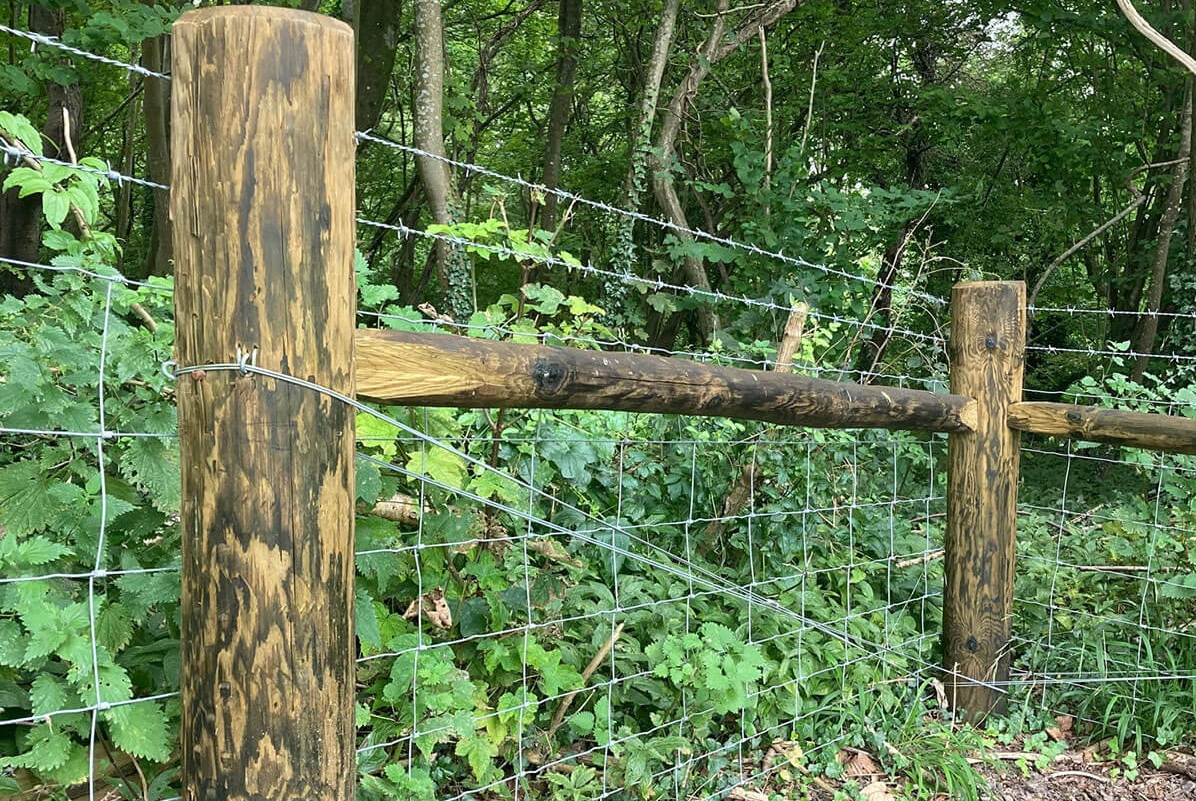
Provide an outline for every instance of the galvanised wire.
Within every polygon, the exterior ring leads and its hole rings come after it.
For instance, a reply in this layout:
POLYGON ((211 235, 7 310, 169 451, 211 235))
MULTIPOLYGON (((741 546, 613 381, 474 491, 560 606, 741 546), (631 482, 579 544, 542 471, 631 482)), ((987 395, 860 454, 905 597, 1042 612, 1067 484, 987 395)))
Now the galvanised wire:
POLYGON ((153 71, 139 65, 111 58, 66 44, 57 38, 40 33, 18 29, 0 24, 0 32, 28 40, 34 45, 41 45, 62 51, 75 56, 116 67, 147 77, 169 81, 171 76, 164 73, 153 71))

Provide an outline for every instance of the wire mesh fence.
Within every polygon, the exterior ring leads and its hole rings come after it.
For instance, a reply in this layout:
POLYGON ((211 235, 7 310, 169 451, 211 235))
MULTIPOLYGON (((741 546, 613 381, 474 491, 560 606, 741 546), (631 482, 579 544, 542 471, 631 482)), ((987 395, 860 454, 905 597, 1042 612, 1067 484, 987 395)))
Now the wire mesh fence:
MULTIPOLYGON (((358 788, 362 798, 723 798, 736 788, 766 791, 835 772, 844 748, 883 749, 898 733, 948 722, 939 694, 945 438, 898 432, 803 431, 741 421, 608 412, 375 408, 359 404, 357 475, 358 788)), ((28 795, 165 798, 177 797, 179 505, 169 281, 131 282, 60 257, 52 264, 5 262, 33 277, 38 292, 1 302, 0 469, 0 732, 5 790, 28 795)), ((1094 731, 1173 744, 1196 730, 1193 616, 1193 458, 1024 438, 1013 680, 1007 686, 1015 715, 1066 713, 1094 731)), ((684 234, 764 260, 782 278, 781 290, 748 294, 692 289, 667 270, 635 274, 530 244, 526 229, 483 227, 500 216, 479 215, 477 225, 437 231, 361 217, 361 228, 414 239, 420 258, 439 240, 467 255, 473 297, 487 297, 485 269, 539 272, 542 280, 457 318, 409 308, 361 270, 361 324, 612 350, 644 350, 774 370, 790 316, 811 274, 867 301, 878 281, 693 229, 684 234), (625 310, 718 308, 725 335, 712 345, 691 334, 660 348, 625 310)), ((814 304, 795 346, 792 369, 812 375, 945 390, 944 303, 919 276, 906 276, 884 318, 866 304, 857 320, 814 304), (853 357, 880 332, 889 356, 863 366, 853 357)), ((1065 396, 1078 403, 1126 403, 1177 414, 1192 408, 1191 391, 1125 379, 1126 349, 1032 344, 1032 359, 1078 356, 1097 366, 1065 396)), ((624 220, 675 231, 673 224, 562 192, 575 209, 569 225, 609 230, 624 220)), ((473 164, 450 162, 526 196, 537 187, 473 164)), ((1096 325, 1104 312, 1039 308, 1041 314, 1091 315, 1096 325)), ((361 140, 426 157, 364 131, 361 140)), ((1177 370, 1194 357, 1175 353, 1177 370)))

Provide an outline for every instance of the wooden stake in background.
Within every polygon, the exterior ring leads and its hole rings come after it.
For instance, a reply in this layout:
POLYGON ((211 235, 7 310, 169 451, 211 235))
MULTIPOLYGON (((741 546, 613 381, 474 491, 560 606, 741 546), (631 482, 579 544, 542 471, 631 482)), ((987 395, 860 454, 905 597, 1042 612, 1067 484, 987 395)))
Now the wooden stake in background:
POLYGON ((1008 407, 1021 400, 1026 326, 1025 285, 1020 282, 978 282, 956 285, 952 294, 950 391, 976 399, 976 430, 948 435, 948 475, 943 628, 944 680, 948 701, 963 717, 978 722, 991 712, 1003 713, 1006 696, 1002 683, 1008 679, 1016 535, 1016 513, 1020 434, 1008 425, 1008 407))
MULTIPOLYGON (((344 801, 353 798, 355 773, 353 716, 354 684, 353 578, 354 411, 322 395, 267 376, 212 370, 179 375, 178 402, 183 487, 182 668, 182 798, 193 801, 276 798, 344 801)), ((171 210, 176 264, 176 358, 182 369, 256 355, 256 365, 353 395, 354 274, 354 52, 351 28, 330 18, 279 8, 231 5, 185 13, 173 26, 171 210)))

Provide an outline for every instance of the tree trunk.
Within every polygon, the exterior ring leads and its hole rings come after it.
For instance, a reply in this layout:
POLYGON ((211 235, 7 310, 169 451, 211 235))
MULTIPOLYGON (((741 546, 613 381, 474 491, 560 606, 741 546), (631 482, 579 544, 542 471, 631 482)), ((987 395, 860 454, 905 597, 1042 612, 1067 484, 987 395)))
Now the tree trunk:
MULTIPOLYGON (((694 242, 687 217, 676 190, 670 167, 675 158, 675 143, 684 109, 691 103, 714 61, 712 57, 724 34, 729 0, 719 0, 715 18, 708 36, 697 54, 691 61, 689 69, 662 116, 661 128, 655 143, 655 150, 649 157, 654 194, 666 218, 676 226, 670 233, 683 243, 690 244, 694 242)), ((683 263, 684 282, 698 291, 709 293, 712 288, 702 260, 693 256, 685 256, 683 263)), ((703 342, 709 343, 717 334, 720 325, 716 309, 707 304, 698 307, 698 332, 703 342)))
MULTIPOLYGON (((730 36, 724 37, 729 0, 719 0, 716 16, 709 35, 692 62, 662 116, 661 127, 650 162, 652 168, 654 193, 667 219, 678 228, 671 233, 684 243, 694 241, 670 172, 671 165, 675 158, 676 139, 685 110, 693 101, 702 83, 712 66, 737 50, 745 42, 757 36, 759 31, 768 29, 779 19, 797 7, 799 0, 776 0, 738 26, 730 36)), ((683 270, 687 284, 700 291, 711 292, 711 285, 701 258, 689 256, 684 259, 683 270)), ((717 334, 720 325, 717 313, 709 304, 698 307, 699 333, 708 342, 717 334)))
MULTIPOLYGON (((27 262, 36 262, 39 252, 41 204, 40 196, 36 194, 20 199, 16 187, 0 195, 0 257, 27 262)), ((27 271, 0 262, 0 295, 24 296, 33 286, 27 271)), ((0 171, 0 182, 7 175, 6 171, 0 171)))
MULTIPOLYGON (((656 28, 653 48, 644 82, 638 119, 632 135, 632 144, 627 173, 624 184, 625 206, 632 211, 638 211, 643 193, 646 187, 652 128, 655 120, 660 89, 672 42, 680 0, 664 0, 660 21, 656 28)), ((615 271, 630 274, 635 272, 634 218, 620 215, 616 232, 612 264, 615 271)), ((611 283, 610 290, 624 290, 627 288, 611 283)), ((612 292, 608 292, 607 302, 614 300, 612 292)), ((619 309, 608 309, 615 312, 619 309)))
MULTIPOLYGON (((170 105, 170 84, 162 79, 147 77, 144 90, 143 105, 145 116, 147 169, 149 180, 168 186, 171 177, 169 127, 170 105)), ((148 275, 166 276, 173 272, 173 240, 169 212, 169 190, 153 188, 153 219, 150 244, 145 270, 148 275)), ((147 39, 142 43, 142 65, 156 72, 166 72, 169 64, 169 36, 160 36, 147 39)))
MULTIPOLYGON (((21 199, 17 198, 17 189, 12 189, 0 198, 0 256, 37 263, 40 246, 42 208, 40 194, 21 199)), ((66 137, 68 117, 72 144, 78 141, 83 125, 83 107, 81 90, 77 82, 65 86, 50 80, 47 84, 47 109, 43 132, 47 141, 44 146, 47 155, 66 161, 73 159, 66 137)), ((35 4, 29 7, 29 30, 57 38, 62 36, 66 26, 66 11, 51 10, 35 4)), ((22 295, 31 290, 32 282, 26 270, 16 273, 0 268, 0 293, 22 295)))
MULTIPOLYGON (((446 226, 452 225, 456 203, 448 164, 444 160, 446 153, 443 130, 443 89, 446 70, 440 0, 415 0, 416 75, 413 130, 415 147, 423 152, 416 157, 418 171, 434 222, 446 226)), ((437 239, 433 252, 437 278, 447 312, 456 319, 463 320, 474 310, 473 280, 468 255, 459 247, 437 239)))
POLYGON ((916 220, 909 220, 903 225, 897 238, 887 249, 883 257, 877 284, 874 288, 869 322, 875 326, 871 335, 862 346, 857 365, 859 383, 868 384, 876 377, 876 371, 882 360, 887 346, 893 333, 891 327, 893 285, 902 265, 905 252, 916 225, 916 220))
POLYGON ((1132 380, 1141 381, 1147 369, 1150 355, 1153 351, 1158 330, 1158 316, 1166 283, 1171 241, 1181 210, 1185 183, 1188 169, 1187 161, 1192 149, 1192 139, 1193 78, 1189 76, 1185 82, 1185 87, 1178 157, 1179 161, 1173 169, 1173 175, 1159 227, 1158 240, 1151 273, 1145 316, 1140 321, 1134 349, 1138 354, 1131 374, 1132 380))
POLYGON ((355 124, 359 132, 374 128, 379 122, 393 70, 397 45, 399 40, 402 2, 398 0, 359 0, 353 4, 353 12, 358 18, 352 21, 357 40, 356 68, 357 72, 355 124))
MULTIPOLYGON (((414 145, 422 153, 417 156, 417 166, 432 217, 437 224, 450 225, 451 182, 447 164, 442 160, 446 153, 443 134, 443 88, 445 68, 440 0, 415 0, 416 75, 414 109, 414 145)), ((446 250, 444 243, 438 241, 436 245, 438 276, 443 289, 447 289, 446 250)))
MULTIPOLYGON (((548 189, 557 189, 560 179, 562 142, 572 103, 574 78, 578 57, 579 42, 581 31, 582 0, 560 0, 558 16, 558 54, 555 85, 550 107, 544 168, 542 182, 548 189)), ((540 228, 552 231, 556 229, 558 198, 554 193, 548 193, 544 199, 540 228)))

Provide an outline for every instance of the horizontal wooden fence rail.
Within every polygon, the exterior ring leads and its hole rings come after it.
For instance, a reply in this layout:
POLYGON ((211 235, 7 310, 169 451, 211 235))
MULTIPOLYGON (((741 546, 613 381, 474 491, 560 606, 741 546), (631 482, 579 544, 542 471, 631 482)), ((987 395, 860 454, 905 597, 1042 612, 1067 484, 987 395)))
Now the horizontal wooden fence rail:
MULTIPOLYGON (((358 329, 356 335, 358 397, 387 404, 442 406, 460 408, 542 408, 605 410, 719 416, 788 425, 833 428, 873 428, 958 433, 974 430, 977 418, 975 400, 962 396, 907 389, 851 384, 788 374, 709 365, 668 357, 510 343, 441 334, 358 329)), ((1181 454, 1196 454, 1196 418, 1061 403, 1015 402, 1008 407, 1007 425, 1022 432, 1181 454)))
POLYGON ((386 403, 471 408, 542 408, 607 410, 727 417, 809 427, 872 428, 942 432, 967 432, 976 424, 975 402, 968 398, 919 390, 841 383, 795 375, 710 365, 669 357, 510 343, 440 334, 358 329, 355 339, 357 392, 360 398, 386 403))
POLYGON ((1196 454, 1196 419, 1177 416, 1050 402, 1023 402, 1010 405, 1007 422, 1011 427, 1024 432, 1183 454, 1196 454))

